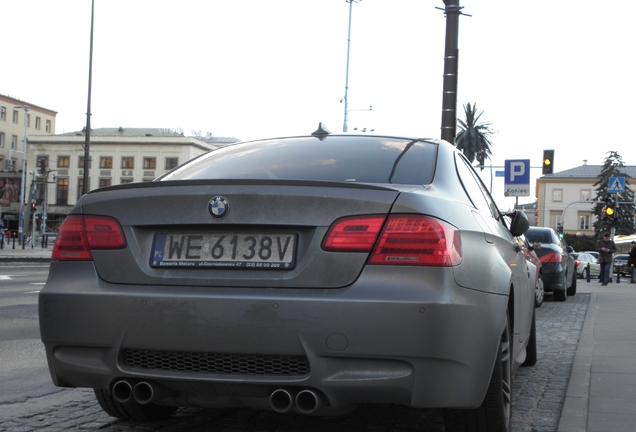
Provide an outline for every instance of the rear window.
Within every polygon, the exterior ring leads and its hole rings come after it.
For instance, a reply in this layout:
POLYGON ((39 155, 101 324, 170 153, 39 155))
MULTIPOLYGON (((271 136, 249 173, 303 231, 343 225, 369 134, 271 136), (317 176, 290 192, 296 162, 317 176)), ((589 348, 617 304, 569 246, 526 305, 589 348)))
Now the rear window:
POLYGON ((552 231, 548 230, 538 230, 530 228, 525 234, 527 239, 532 242, 538 242, 548 244, 552 243, 553 244, 559 244, 556 236, 552 236, 552 231))
POLYGON ((236 144, 213 151, 182 166, 162 177, 158 180, 221 179, 283 179, 405 184, 430 184, 433 178, 438 144, 424 141, 382 137, 330 136, 322 140, 314 137, 287 138, 258 141, 236 144))

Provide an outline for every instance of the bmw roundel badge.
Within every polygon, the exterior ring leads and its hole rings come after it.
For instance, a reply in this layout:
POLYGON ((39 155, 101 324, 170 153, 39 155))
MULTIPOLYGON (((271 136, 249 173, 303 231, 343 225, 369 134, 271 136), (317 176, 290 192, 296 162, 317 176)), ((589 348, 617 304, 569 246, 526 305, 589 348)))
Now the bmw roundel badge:
POLYGON ((208 205, 208 210, 210 214, 213 218, 220 219, 226 217, 229 212, 230 206, 229 208, 229 203, 225 197, 221 196, 214 196, 210 201, 208 205))

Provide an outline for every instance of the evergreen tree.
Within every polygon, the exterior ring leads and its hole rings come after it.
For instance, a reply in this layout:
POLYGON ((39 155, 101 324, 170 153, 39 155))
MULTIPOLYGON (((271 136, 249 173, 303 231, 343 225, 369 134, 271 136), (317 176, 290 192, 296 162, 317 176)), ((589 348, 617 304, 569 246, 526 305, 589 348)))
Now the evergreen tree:
POLYGON ((491 128, 491 123, 487 122, 480 122, 480 118, 484 111, 478 111, 476 104, 469 103, 464 105, 465 121, 458 118, 459 128, 460 130, 456 137, 456 147, 463 152, 463 153, 471 163, 476 159, 481 166, 482 171, 485 162, 492 154, 490 148, 493 145, 489 138, 497 131, 491 128))
POLYGON ((636 209, 634 205, 634 193, 630 187, 629 182, 629 176, 621 171, 624 166, 621 156, 615 151, 609 151, 596 183, 594 184, 596 195, 594 209, 595 218, 594 227, 597 239, 605 232, 610 232, 611 228, 615 227, 615 234, 629 235, 634 233, 634 213, 636 209), (610 177, 625 177, 625 189, 623 193, 613 194, 618 204, 616 210, 616 220, 612 226, 604 221, 602 211, 605 206, 605 200, 610 194, 608 193, 610 177))

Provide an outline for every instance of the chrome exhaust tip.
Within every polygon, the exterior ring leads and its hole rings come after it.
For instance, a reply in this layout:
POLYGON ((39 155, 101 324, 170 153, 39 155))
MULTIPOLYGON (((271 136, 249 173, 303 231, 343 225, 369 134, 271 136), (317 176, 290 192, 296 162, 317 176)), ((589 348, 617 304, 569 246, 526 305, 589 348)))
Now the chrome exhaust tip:
POLYGON ((292 394, 288 391, 284 389, 276 389, 270 396, 270 405, 273 410, 278 413, 284 413, 290 411, 293 407, 293 403, 294 399, 292 394))
POLYGON ((309 414, 313 413, 319 409, 323 404, 323 398, 317 393, 311 390, 303 390, 296 395, 295 401, 296 407, 299 412, 305 414, 309 414))
POLYGON ((132 397, 133 391, 133 387, 129 382, 124 380, 120 380, 115 383, 111 389, 111 393, 113 397, 117 402, 121 403, 125 403, 129 401, 132 397))

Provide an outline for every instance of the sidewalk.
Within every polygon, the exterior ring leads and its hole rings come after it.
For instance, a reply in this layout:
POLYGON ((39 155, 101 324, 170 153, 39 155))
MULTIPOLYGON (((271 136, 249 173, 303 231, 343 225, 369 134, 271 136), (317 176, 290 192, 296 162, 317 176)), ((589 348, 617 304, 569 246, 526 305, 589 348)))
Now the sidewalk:
POLYGON ((630 278, 623 278, 617 285, 615 276, 614 281, 606 286, 601 286, 596 279, 588 283, 582 279, 578 279, 578 293, 590 293, 590 299, 586 316, 577 349, 559 425, 558 432, 588 432, 631 431, 636 430, 636 284, 630 284, 630 278))
POLYGON ((0 263, 23 262, 50 262, 53 245, 49 244, 47 248, 42 248, 41 245, 36 245, 32 248, 28 243, 24 248, 16 241, 14 245, 12 238, 9 243, 4 243, 4 248, 0 249, 0 263))

